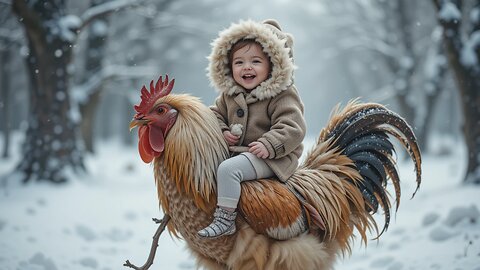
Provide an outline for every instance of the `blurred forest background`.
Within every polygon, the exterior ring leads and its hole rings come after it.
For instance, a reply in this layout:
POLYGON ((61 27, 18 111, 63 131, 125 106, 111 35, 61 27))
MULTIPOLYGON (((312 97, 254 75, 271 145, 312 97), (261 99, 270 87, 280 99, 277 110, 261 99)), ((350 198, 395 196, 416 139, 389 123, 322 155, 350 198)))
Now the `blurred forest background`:
POLYGON ((480 0, 440 0, 421 1, 413 0, 270 0, 261 1, 181 0, 93 0, 89 1, 57 0, 0 0, 0 105, 1 159, 9 159, 12 136, 24 135, 23 152, 15 173, 25 182, 40 180, 59 182, 68 181, 70 172, 83 172, 85 157, 94 153, 103 140, 119 139, 127 145, 137 144, 136 133, 129 133, 128 124, 133 114, 133 104, 139 103, 139 88, 165 73, 176 79, 175 93, 188 93, 201 97, 206 104, 212 104, 216 94, 206 78, 207 56, 210 52, 210 43, 222 29, 241 19, 278 19, 284 31, 294 34, 294 55, 298 69, 295 76, 296 83, 305 104, 309 136, 316 136, 325 124, 332 108, 353 98, 385 104, 406 118, 415 129, 422 151, 437 155, 448 155, 450 144, 432 143, 433 138, 453 140, 468 147, 468 161, 465 182, 480 184, 480 0))

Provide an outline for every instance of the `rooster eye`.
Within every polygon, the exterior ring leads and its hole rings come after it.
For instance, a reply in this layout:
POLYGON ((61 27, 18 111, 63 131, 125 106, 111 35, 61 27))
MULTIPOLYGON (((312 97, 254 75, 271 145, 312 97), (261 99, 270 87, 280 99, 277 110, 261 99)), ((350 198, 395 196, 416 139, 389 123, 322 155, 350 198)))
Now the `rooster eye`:
POLYGON ((165 108, 161 107, 160 106, 157 110, 157 113, 161 114, 165 112, 167 110, 165 108))

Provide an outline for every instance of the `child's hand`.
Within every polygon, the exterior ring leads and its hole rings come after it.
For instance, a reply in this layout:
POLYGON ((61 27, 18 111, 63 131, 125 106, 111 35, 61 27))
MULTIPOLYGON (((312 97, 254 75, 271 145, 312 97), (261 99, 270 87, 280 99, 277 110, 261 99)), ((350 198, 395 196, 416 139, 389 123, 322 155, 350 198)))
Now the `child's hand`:
POLYGON ((223 132, 223 135, 225 139, 229 146, 230 145, 236 145, 238 142, 240 137, 232 134, 230 131, 227 130, 223 132))
POLYGON ((253 142, 248 145, 250 148, 249 147, 249 152, 255 155, 259 158, 266 159, 269 155, 268 151, 266 147, 263 143, 256 141, 254 142, 253 142))

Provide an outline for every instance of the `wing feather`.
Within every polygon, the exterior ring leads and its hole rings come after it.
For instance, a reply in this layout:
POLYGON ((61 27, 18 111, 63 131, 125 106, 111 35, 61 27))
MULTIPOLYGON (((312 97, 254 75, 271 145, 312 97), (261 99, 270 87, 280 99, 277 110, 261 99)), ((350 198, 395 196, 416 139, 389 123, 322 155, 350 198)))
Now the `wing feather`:
POLYGON ((297 222, 303 218, 302 211, 303 207, 300 202, 288 188, 287 186, 276 180, 262 179, 262 180, 243 182, 241 195, 239 203, 239 211, 255 232, 268 235, 270 231, 278 228, 287 229, 295 227, 297 222))

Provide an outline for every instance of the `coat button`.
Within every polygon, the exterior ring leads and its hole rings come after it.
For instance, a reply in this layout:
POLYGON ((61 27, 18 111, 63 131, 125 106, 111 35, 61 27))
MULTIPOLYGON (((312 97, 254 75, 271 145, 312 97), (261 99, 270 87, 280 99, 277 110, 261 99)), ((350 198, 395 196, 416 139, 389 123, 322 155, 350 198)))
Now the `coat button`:
POLYGON ((238 117, 243 117, 245 113, 243 109, 238 109, 237 112, 236 111, 238 117))

